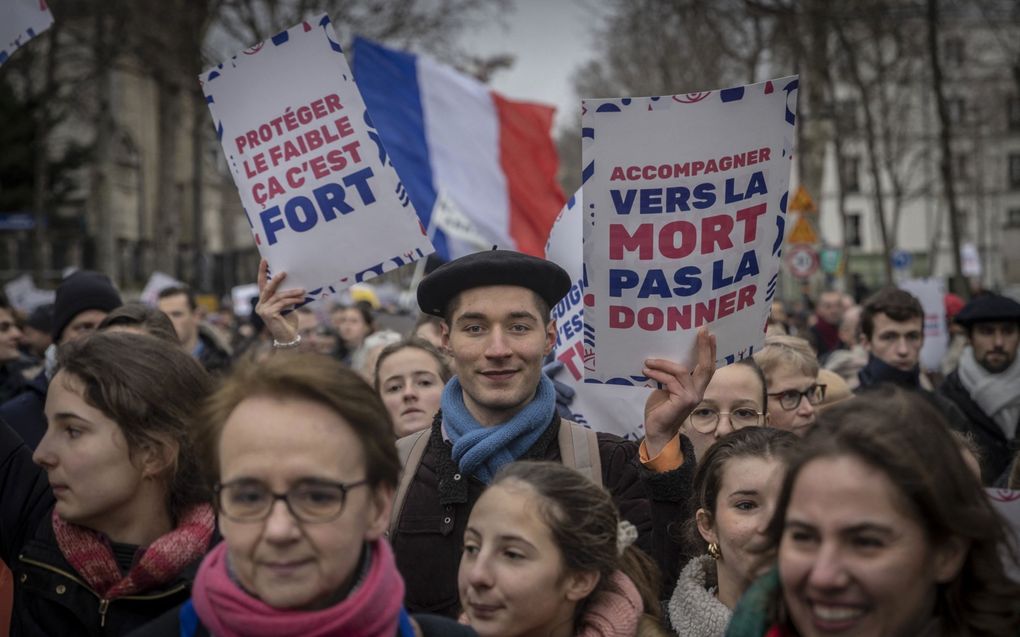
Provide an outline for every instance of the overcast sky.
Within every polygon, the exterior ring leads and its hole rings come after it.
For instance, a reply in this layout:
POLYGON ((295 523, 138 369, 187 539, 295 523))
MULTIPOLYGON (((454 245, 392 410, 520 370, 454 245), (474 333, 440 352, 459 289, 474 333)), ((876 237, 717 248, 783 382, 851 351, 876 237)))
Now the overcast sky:
POLYGON ((493 88, 510 98, 548 103, 557 107, 557 126, 562 126, 579 108, 578 98, 574 94, 571 81, 573 71, 593 56, 594 42, 591 32, 597 23, 590 4, 580 0, 516 0, 515 10, 505 16, 506 28, 494 25, 464 35, 461 39, 466 48, 479 55, 509 53, 517 57, 512 69, 499 71, 491 82, 493 88))

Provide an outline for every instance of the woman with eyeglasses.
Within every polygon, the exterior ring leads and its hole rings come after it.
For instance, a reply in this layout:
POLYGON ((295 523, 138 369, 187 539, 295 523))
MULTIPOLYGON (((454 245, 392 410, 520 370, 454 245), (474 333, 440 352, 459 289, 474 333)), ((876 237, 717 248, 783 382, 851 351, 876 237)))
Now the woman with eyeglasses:
POLYGON ((677 637, 717 637, 722 635, 738 600, 756 576, 760 550, 783 476, 786 455, 800 440, 792 434, 778 429, 750 426, 727 434, 711 447, 699 463, 695 477, 691 509, 697 512, 687 526, 688 553, 694 556, 682 570, 676 586, 666 604, 668 622, 677 637))
POLYGON ((789 431, 803 437, 814 424, 817 416, 816 407, 824 400, 825 386, 818 383, 817 379, 819 367, 816 356, 806 340, 796 337, 779 335, 766 337, 764 348, 754 354, 754 359, 764 374, 766 380, 770 426, 789 431))
POLYGON ((243 366, 227 378, 208 403, 200 421, 197 444, 210 471, 223 541, 205 557, 197 575, 190 601, 137 634, 142 635, 215 635, 219 637, 324 637, 334 635, 377 637, 474 634, 446 618, 410 617, 403 608, 404 585, 385 534, 400 467, 387 411, 369 385, 339 362, 318 354, 281 355, 257 365, 243 366))
POLYGON ((682 426, 682 432, 691 440, 698 463, 715 442, 730 432, 752 426, 767 426, 770 421, 767 406, 766 383, 764 376, 753 359, 748 358, 716 370, 704 393, 701 403, 695 408, 682 426))

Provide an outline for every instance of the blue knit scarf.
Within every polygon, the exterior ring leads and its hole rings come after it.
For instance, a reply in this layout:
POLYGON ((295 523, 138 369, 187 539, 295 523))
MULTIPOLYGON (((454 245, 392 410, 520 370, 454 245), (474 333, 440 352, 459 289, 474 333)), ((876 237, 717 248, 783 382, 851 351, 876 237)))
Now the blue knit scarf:
POLYGON ((487 485, 491 482, 495 474, 501 467, 514 461, 528 451, 549 425, 555 412, 555 390, 551 381, 543 373, 534 399, 508 421, 498 425, 485 427, 478 423, 468 410, 464 402, 462 387, 456 375, 446 384, 441 399, 442 417, 446 432, 453 444, 452 457, 463 473, 477 477, 487 485))

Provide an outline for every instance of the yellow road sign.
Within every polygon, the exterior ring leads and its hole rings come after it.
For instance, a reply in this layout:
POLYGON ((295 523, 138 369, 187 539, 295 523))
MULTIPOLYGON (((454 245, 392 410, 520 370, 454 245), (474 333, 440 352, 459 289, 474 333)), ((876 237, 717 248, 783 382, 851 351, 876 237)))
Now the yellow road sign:
POLYGON ((808 220, 804 216, 800 216, 793 229, 787 239, 788 243, 797 244, 814 244, 818 242, 818 237, 808 220))
POLYGON ((816 214, 817 208, 811 197, 802 184, 798 188, 793 199, 788 207, 788 211, 806 214, 816 214))

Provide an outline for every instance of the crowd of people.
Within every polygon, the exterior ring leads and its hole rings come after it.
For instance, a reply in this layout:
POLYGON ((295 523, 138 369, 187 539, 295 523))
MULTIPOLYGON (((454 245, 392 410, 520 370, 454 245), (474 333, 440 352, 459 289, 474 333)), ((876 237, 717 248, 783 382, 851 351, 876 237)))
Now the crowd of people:
POLYGON ((409 330, 385 328, 369 291, 333 308, 302 306, 306 294, 261 264, 251 323, 204 311, 189 288, 165 288, 153 306, 128 302, 101 272, 79 271, 61 281, 53 303, 25 315, 0 301, 0 552, 12 588, 10 635, 353 636, 470 635, 489 637, 769 636, 1020 636, 1020 556, 1013 531, 988 498, 987 487, 1020 489, 1020 302, 991 292, 945 302, 955 338, 940 369, 921 369, 925 314, 916 297, 896 288, 883 288, 857 303, 847 295, 825 291, 812 309, 773 306, 764 346, 750 358, 716 369, 716 339, 707 328, 697 332, 694 367, 663 359, 646 359, 643 373, 657 384, 645 403, 640 441, 621 438, 571 421, 569 394, 547 364, 557 337, 550 311, 571 287, 567 273, 551 261, 495 249, 455 259, 426 275, 416 290, 421 317, 409 330))

